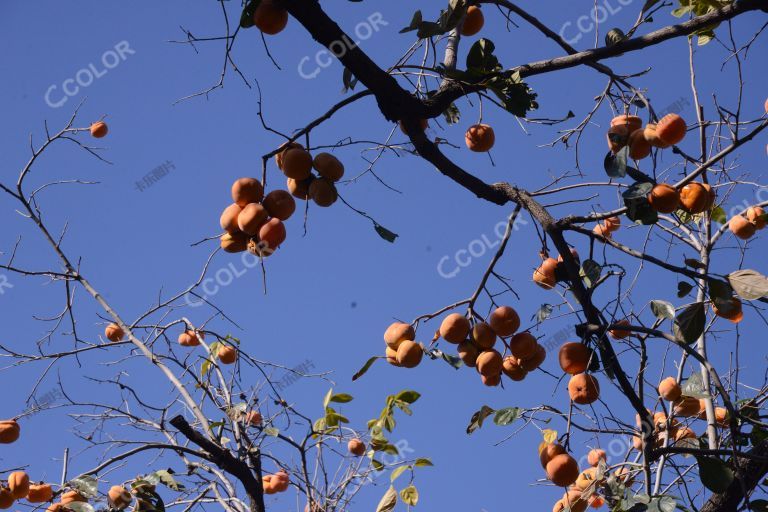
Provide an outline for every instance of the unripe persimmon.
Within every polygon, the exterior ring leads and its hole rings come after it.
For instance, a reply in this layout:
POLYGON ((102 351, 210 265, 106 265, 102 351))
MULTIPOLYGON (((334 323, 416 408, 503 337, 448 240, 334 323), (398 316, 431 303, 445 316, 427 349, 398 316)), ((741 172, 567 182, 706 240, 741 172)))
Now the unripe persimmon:
POLYGON ((253 15, 253 23, 262 32, 269 35, 274 35, 280 32, 286 27, 288 20, 288 12, 276 4, 274 0, 261 0, 253 15))
POLYGON ((747 209, 746 215, 747 219, 754 224, 757 230, 761 230, 765 228, 766 224, 766 216, 764 209, 761 207, 755 206, 747 209))
POLYGON ((658 387, 660 396, 665 400, 670 401, 674 401, 680 398, 682 394, 682 390, 680 386, 674 377, 667 377, 660 382, 658 387))
POLYGON ((473 6, 468 7, 462 26, 461 31, 461 36, 472 36, 478 33, 482 28, 484 24, 484 16, 479 6, 471 5, 473 6))
POLYGON ((540 367, 546 358, 546 351, 543 346, 537 343, 534 352, 530 357, 526 358, 520 360, 520 366, 528 372, 530 372, 540 367))
POLYGON ((699 400, 693 397, 682 396, 674 402, 673 413, 675 416, 686 417, 697 417, 701 409, 699 400))
POLYGON ((274 217, 284 221, 291 217, 296 208, 296 203, 291 193, 285 190, 276 189, 266 195, 262 203, 271 217, 274 217))
POLYGON ((242 207, 233 203, 224 209, 220 217, 220 225, 222 229, 231 234, 240 232, 237 221, 238 217, 242 210, 242 207))
POLYGON ((20 434, 20 427, 16 420, 5 420, 0 422, 0 444, 9 444, 15 442, 19 438, 20 434))
POLYGON ((642 120, 639 116, 623 114, 614 117, 610 122, 610 126, 626 126, 630 134, 634 132, 642 127, 642 120))
POLYGON ((501 354, 495 350, 491 349, 482 352, 478 355, 476 363, 476 368, 481 375, 488 376, 492 376, 499 375, 502 370, 503 363, 501 354))
POLYGON ((263 187, 261 183, 254 178, 244 177, 245 178, 240 178, 233 183, 231 191, 233 202, 243 208, 250 203, 257 203, 261 201, 263 197, 263 187))
POLYGON ((641 129, 637 129, 631 133, 628 139, 629 153, 630 158, 637 160, 643 159, 649 156, 651 152, 651 146, 644 136, 644 131, 641 129))
POLYGON ((608 331, 611 337, 615 339, 623 339, 627 337, 631 334, 631 331, 623 328, 620 326, 627 326, 631 325, 627 319, 623 319, 618 321, 614 322, 614 327, 608 331))
POLYGON ((29 493, 30 483, 29 477, 25 471, 16 471, 9 474, 7 478, 7 485, 14 499, 19 499, 26 498, 29 493))
POLYGON ((282 172, 283 168, 283 160, 285 152, 291 149, 296 148, 305 149, 300 143, 294 142, 286 142, 279 147, 277 152, 274 157, 277 166, 282 172))
POLYGON ((522 366, 522 362, 513 356, 507 356, 503 361, 502 368, 502 372, 513 381, 522 381, 527 375, 528 371, 522 366))
POLYGON ((710 192, 704 187, 702 183, 695 182, 691 182, 682 187, 679 193, 681 206, 690 213, 695 214, 703 212, 706 210, 710 202, 710 192))
POLYGON ((592 403, 598 399, 600 390, 598 380, 594 377, 586 373, 580 373, 571 377, 568 384, 568 390, 570 398, 573 402, 582 405, 587 405, 592 403))
POLYGON ((286 177, 301 181, 310 178, 312 166, 312 158, 309 152, 302 148, 290 148, 283 154, 282 161, 282 170, 286 177))
POLYGON ((251 425, 260 426, 263 422, 263 418, 261 412, 254 410, 250 410, 246 415, 245 422, 251 425))
POLYGON ((756 232, 756 225, 743 216, 741 215, 736 215, 730 219, 728 226, 731 232, 737 237, 743 240, 746 240, 752 237, 756 232))
POLYGON ((581 472, 578 477, 574 485, 579 491, 584 491, 591 485, 596 481, 597 469, 596 467, 590 467, 581 472))
POLYGON ((232 253, 242 252, 247 249, 248 237, 242 233, 234 233, 236 234, 225 233, 220 238, 220 246, 225 252, 232 253))
POLYGON ((250 236, 254 236, 257 235, 260 229, 267 221, 270 216, 265 207, 258 203, 250 203, 243 208, 237 219, 238 227, 240 231, 250 236))
POLYGON ((659 148, 667 148, 671 146, 660 139, 657 133, 657 125, 654 123, 649 123, 643 130, 644 138, 648 141, 651 146, 659 148))
POLYGON ((648 197, 648 201, 653 209, 660 213, 670 213, 676 211, 680 204, 680 196, 677 190, 668 184, 663 183, 655 186, 649 194, 648 197))
POLYGON ((471 333, 473 342, 481 349, 490 349, 495 345, 497 337, 491 326, 484 322, 479 322, 473 326, 471 333))
POLYGON ((579 475, 579 469, 577 461, 567 453, 554 456, 547 464, 546 469, 547 478, 557 486, 566 487, 574 483, 579 475))
POLYGON ((630 133, 629 129, 624 125, 617 125, 615 126, 611 126, 608 131, 606 136, 609 149, 613 154, 617 153, 627 145, 630 133))
POLYGON ((5 487, 0 486, 0 509, 7 509, 11 507, 14 503, 14 499, 9 489, 5 487))
POLYGON ((487 152, 492 148, 495 142, 495 135, 492 127, 486 124, 474 124, 465 132, 465 143, 470 150, 474 152, 487 152))
POLYGON ((70 503, 77 502, 87 502, 86 498, 76 490, 71 490, 62 494, 60 498, 62 505, 66 505, 70 503))
POLYGON ((520 326, 520 318, 515 309, 509 306, 502 306, 497 308, 489 315, 488 322, 491 327, 498 336, 505 337, 513 335, 520 326))
POLYGON ((31 503, 42 503, 50 501, 52 499, 53 493, 51 485, 44 483, 39 484, 31 484, 29 489, 29 493, 26 499, 31 503))
POLYGON ((448 342, 456 344, 460 343, 466 340, 469 334, 471 327, 469 320, 465 316, 458 313, 451 313, 442 322, 439 329, 440 336, 448 342))
POLYGON ((309 199, 309 187, 311 183, 312 179, 301 181, 299 181, 289 178, 287 180, 287 188, 290 194, 298 199, 307 200, 309 199))
POLYGON ((109 341, 116 342, 120 341, 124 338, 125 334, 124 330, 116 323, 110 323, 105 329, 105 336, 109 341))
POLYGON ((590 360, 592 356, 592 350, 582 343, 576 342, 569 342, 562 345, 558 355, 559 363, 563 371, 568 374, 573 375, 585 372, 589 365, 590 360))
POLYGON ((91 124, 90 129, 90 134, 95 138, 101 138, 107 135, 108 131, 108 127, 106 123, 102 121, 98 121, 91 124))
POLYGON ((465 341, 458 344, 457 351, 459 356, 466 366, 471 367, 475 367, 476 365, 477 358, 480 352, 478 348, 471 341, 465 341))
POLYGON ((533 280, 536 284, 545 289, 550 289, 554 287, 557 282, 555 272, 558 262, 553 258, 546 258, 537 269, 533 272, 533 280))
POLYGON ((421 362, 423 355, 423 349, 418 343, 408 340, 403 340, 397 348, 397 355, 396 353, 397 362, 402 366, 406 368, 412 368, 417 366, 421 362))
POLYGON ((656 133, 663 143, 670 145, 676 144, 682 141, 685 137, 687 128, 684 120, 678 115, 671 112, 659 120, 656 126, 656 133))
POLYGON ((309 196, 319 207, 328 207, 335 203, 338 198, 338 192, 333 182, 324 178, 320 178, 312 181, 309 187, 309 196))
POLYGON ((494 387, 499 385, 501 381, 501 374, 487 375, 481 375, 481 380, 483 384, 490 387, 494 387))
POLYGON ((285 226, 282 221, 276 218, 272 218, 259 229, 258 237, 269 250, 273 251, 279 247, 285 240, 287 235, 285 226))
POLYGON ((532 357, 535 353, 538 343, 535 337, 529 331, 524 331, 514 335, 509 342, 509 345, 512 355, 521 360, 532 357))
POLYGON ((354 438, 348 442, 348 451, 352 454, 356 456, 361 456, 366 452, 366 447, 362 440, 358 439, 359 438, 354 438))
POLYGON ((237 350, 233 346, 227 345, 220 345, 217 351, 217 356, 219 360, 223 364, 232 364, 236 361, 237 357, 237 350))
POLYGON ((621 220, 619 216, 614 216, 608 218, 604 220, 604 225, 605 229, 611 233, 616 231, 620 228, 621 224, 621 220))
POLYGON ((598 466, 601 460, 607 463, 607 455, 604 449, 595 448, 589 451, 587 456, 587 460, 590 465, 594 467, 598 466))
POLYGON ((329 153, 323 152, 316 155, 313 160, 313 167, 317 170, 319 175, 333 182, 339 181, 344 173, 344 165, 333 155, 329 153))
POLYGON ((130 492, 122 486, 116 485, 110 488, 108 492, 109 501, 114 509, 122 510, 128 507, 133 500, 133 498, 130 492))
POLYGON ((408 340, 413 341, 415 338, 415 329, 409 324, 401 322, 396 322, 388 326, 384 334, 384 340, 387 346, 395 350, 397 349, 402 341, 408 340))

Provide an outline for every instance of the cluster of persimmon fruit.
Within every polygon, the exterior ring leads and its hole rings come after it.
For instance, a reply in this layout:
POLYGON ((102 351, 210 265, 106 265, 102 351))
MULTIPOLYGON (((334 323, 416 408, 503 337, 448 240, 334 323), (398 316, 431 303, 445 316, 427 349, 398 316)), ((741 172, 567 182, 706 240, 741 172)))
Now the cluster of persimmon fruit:
MULTIPOLYGON (((177 340, 180 346, 187 347, 194 347, 199 346, 202 339, 204 339, 204 333, 192 329, 188 329, 179 334, 177 340)), ((238 354, 236 348, 229 344, 219 343, 216 352, 217 359, 223 364, 232 364, 236 362, 238 354)), ((125 337, 125 332, 122 327, 115 323, 111 323, 106 326, 104 334, 107 339, 113 342, 117 342, 122 341, 125 337)))
POLYGON ((320 207, 329 207, 338 200, 338 192, 335 184, 344 176, 344 166, 340 160, 330 153, 324 152, 319 153, 313 157, 300 143, 291 142, 283 145, 275 156, 276 165, 286 177, 288 191, 295 197, 306 201, 310 199, 320 207), (316 171, 317 175, 313 174, 312 169, 316 171))
POLYGON ((51 501, 53 494, 51 485, 43 482, 35 483, 31 483, 28 474, 23 471, 16 471, 9 474, 6 481, 0 485, 0 509, 7 509, 11 507, 15 501, 25 499, 30 503, 43 503, 51 501))
POLYGON ((608 147, 615 154, 627 146, 630 159, 639 160, 650 156, 652 147, 661 148, 667 148, 679 143, 684 139, 687 129, 686 123, 679 115, 672 113, 666 115, 656 123, 650 123, 643 127, 641 117, 627 114, 617 116, 612 119, 607 134, 608 147))
POLYGON ((277 189, 272 191, 265 196, 261 182, 254 178, 244 177, 236 180, 231 187, 232 204, 226 207, 220 217, 220 226, 225 232, 220 238, 220 244, 223 250, 230 253, 235 253, 247 250, 258 257, 269 257, 285 240, 287 235, 284 221, 292 216, 296 208, 295 202, 289 191, 277 189))
MULTIPOLYGON (((533 272, 532 279, 537 285, 545 289, 550 289, 554 288, 557 282, 566 280, 567 274, 563 260, 560 254, 557 259, 550 257, 546 251, 542 251, 540 255, 542 262, 533 272)), ((618 229, 620 225, 620 219, 617 217, 612 217, 606 221, 606 226, 610 224, 613 231, 618 229)), ((571 254, 576 262, 580 262, 579 254, 575 248, 570 248, 571 254)))
POLYGON ((287 25, 289 16, 287 10, 281 7, 273 0, 261 0, 258 6, 254 11, 252 20, 255 26, 263 33, 269 35, 274 35, 283 31, 287 25))
MULTIPOLYGON (((449 343, 457 345, 458 355, 465 365, 476 369, 485 385, 496 386, 500 384, 502 373, 514 381, 522 381, 527 374, 540 366, 546 358, 546 351, 529 331, 517 332, 520 327, 520 318, 515 309, 509 306, 500 306, 489 315, 487 321, 473 322, 464 315, 457 313, 451 313, 442 320, 437 335, 449 343), (505 347, 506 358, 494 347, 499 337, 505 347)), ((420 363, 423 353, 423 347, 414 341, 415 331, 410 324, 397 322, 390 325, 384 333, 386 348, 385 356, 388 362, 394 366, 413 367, 420 363)))

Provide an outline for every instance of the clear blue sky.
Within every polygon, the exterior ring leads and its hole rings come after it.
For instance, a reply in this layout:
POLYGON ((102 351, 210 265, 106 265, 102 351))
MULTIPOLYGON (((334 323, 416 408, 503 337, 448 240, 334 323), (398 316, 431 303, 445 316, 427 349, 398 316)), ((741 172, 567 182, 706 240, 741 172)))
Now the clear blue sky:
MULTIPOLYGON (((214 244, 193 247, 189 244, 217 233, 219 212, 228 204, 231 181, 242 176, 261 176, 260 156, 274 148, 281 139, 263 130, 257 115, 257 92, 229 71, 223 90, 173 105, 177 99, 204 89, 218 81, 223 57, 222 42, 200 43, 197 50, 167 41, 184 37, 179 25, 201 38, 223 34, 222 12, 217 2, 44 2, 4 2, 0 7, 0 41, 6 50, 0 62, 2 182, 13 182, 29 155, 29 136, 40 142, 46 120, 52 131, 63 125, 81 100, 80 127, 106 114, 111 133, 101 141, 108 166, 64 143, 50 151, 35 169, 34 183, 73 178, 100 182, 91 186, 62 186, 40 196, 45 217, 57 233, 67 224, 65 249, 82 262, 82 271, 126 319, 133 319, 162 293, 171 293, 194 282, 214 244), (100 77, 70 96, 63 95, 64 82, 92 64, 100 77), (166 161, 174 165, 167 176, 142 192, 134 184, 166 161), (101 59, 117 46, 123 58, 110 70, 101 59)), ((269 294, 263 296, 260 271, 250 270, 211 297, 241 328, 216 321, 216 329, 238 336, 253 356, 292 367, 311 360, 315 371, 333 371, 336 388, 358 398, 343 409, 359 427, 378 413, 386 394, 409 388, 422 392, 413 417, 401 420, 393 439, 405 440, 415 456, 431 457, 437 467, 420 472, 421 510, 502 511, 514 503, 521 508, 546 509, 561 495, 556 489, 527 485, 544 476, 535 454, 540 435, 532 426, 501 446, 493 446, 519 425, 503 429, 490 425, 469 437, 463 432, 472 413, 483 405, 532 407, 544 403, 567 409, 567 394, 554 378, 538 371, 521 383, 505 382, 505 389, 484 387, 473 370, 456 371, 440 361, 425 361, 411 372, 379 363, 358 383, 349 379, 368 357, 383 353, 382 332, 393 318, 409 320, 471 295, 491 256, 487 249, 452 278, 441 277, 437 265, 446 255, 445 271, 455 270, 454 256, 477 240, 496 241, 495 227, 511 211, 476 200, 415 156, 387 154, 374 169, 398 194, 382 186, 369 175, 339 188, 346 200, 401 236, 391 245, 378 237, 369 223, 339 202, 329 209, 310 208, 306 237, 298 215, 287 222, 288 241, 267 263, 269 294)), ((313 60, 320 49, 294 20, 285 32, 267 40, 281 71, 272 65, 255 30, 239 34, 234 56, 249 83, 260 82, 267 122, 284 133, 301 127, 342 98, 342 67, 335 62, 307 80, 297 70, 305 56, 313 60)), ((461 100, 462 122, 445 130, 432 123, 430 135, 446 138, 460 149, 445 149, 450 156, 486 182, 505 180, 533 190, 549 183, 550 176, 574 169, 574 152, 543 146, 557 137, 555 128, 529 125, 525 134, 514 118, 486 104, 484 119, 496 128, 495 167, 484 154, 470 154, 463 145, 463 132, 477 117, 476 106, 461 100)), ((31 353, 48 327, 32 316, 53 316, 62 308, 62 286, 6 274, 11 287, 0 289, 0 343, 31 353)), ((689 81, 687 45, 678 40, 608 62, 619 73, 651 72, 633 81, 645 89, 659 111, 678 101, 689 123, 694 117, 689 81)), ((29 463, 32 478, 58 480, 61 453, 67 445, 76 453, 85 446, 68 431, 75 424, 63 409, 54 409, 23 419, 24 442, 0 450, 0 469, 29 463)), ((123 354, 105 351, 53 366, 38 388, 38 397, 54 387, 58 375, 80 400, 112 391, 83 382, 80 373, 109 377, 125 370, 128 381, 141 384, 151 403, 163 404, 169 389, 143 361, 121 361, 123 354)), ((347 31, 377 12, 387 24, 360 45, 381 65, 387 67, 413 43, 414 34, 397 34, 410 20, 414 7, 395 7, 393 2, 324 2, 324 6, 347 31)), ((587 113, 606 84, 604 76, 582 68, 531 78, 541 106, 533 117, 561 118, 570 110, 577 114, 572 126, 587 113)), ((529 282, 540 245, 530 223, 516 233, 500 267, 522 299, 508 298, 527 323, 541 304, 560 300, 529 282)), ((560 50, 519 21, 508 32, 502 15, 487 7, 484 35, 494 41, 505 67, 562 54, 560 50)), ((348 108, 313 132, 313 144, 332 144, 348 136, 363 140, 384 140, 390 129, 369 97, 348 108)), ((21 235, 19 261, 37 269, 58 265, 30 223, 14 213, 15 205, 4 195, 0 200, 0 250, 7 254, 21 235)), ((717 42, 696 50, 701 97, 710 116, 713 94, 723 106, 734 109, 736 80, 732 63, 720 69, 726 52, 717 42)), ((0 418, 19 414, 46 362, 0 371, 0 418)), ((580 156, 585 181, 604 181, 605 128, 612 113, 604 105, 582 138, 580 156)), ((759 118, 765 97, 767 47, 763 38, 752 47, 744 74, 744 116, 759 118)), ((675 298, 675 277, 652 269, 635 286, 633 300, 622 306, 640 313, 650 299, 664 298, 679 306, 692 300, 675 298)), ((745 385, 760 385, 765 351, 760 321, 751 309, 740 330, 750 360, 740 377, 745 385)), ((532 12, 557 30, 567 24, 566 37, 577 38, 579 17, 590 14, 590 2, 560 2, 531 6, 532 12)), ((309 380, 292 385, 287 395, 312 416, 319 416, 326 384, 309 380)), ((763 183, 766 134, 739 154, 738 170, 763 183)), ((81 289, 77 308, 80 336, 94 340, 104 329, 97 310, 81 289)), ((602 26, 630 27, 642 2, 607 0, 614 12, 602 26)), ((350 178, 365 170, 371 143, 338 149, 350 178)), ((733 25, 738 38, 753 34, 765 21, 765 15, 748 14, 733 25)), ((359 496, 355 510, 371 509, 387 485, 385 479, 359 496)), ((765 273, 765 234, 742 264, 765 273)), ((210 269, 244 268, 239 256, 218 254, 210 269)), ((731 333, 713 341, 723 369, 734 338, 731 333)), ((92 468, 96 451, 75 457, 70 475, 92 468)), ((620 230, 619 239, 639 247, 648 229, 620 230)), ((570 324, 553 318, 536 333, 546 339, 570 324)), ((70 349, 73 339, 57 332, 45 351, 70 349)), ((738 265, 737 252, 729 250, 715 269, 727 273, 738 265)), ((436 18, 443 1, 418 2, 426 18, 436 18)), ((618 196, 603 191, 596 208, 618 207, 618 196)), ((625 265, 631 279, 638 265, 608 251, 608 260, 625 265)), ((556 214, 588 211, 588 202, 556 207, 556 214)), ((665 8, 643 32, 674 21, 665 8)), ((296 510, 294 494, 279 497, 277 509, 296 510)), ((575 46, 582 49, 594 44, 595 30, 587 30, 575 46)), ((283 178, 270 163, 268 188, 283 184, 283 178)), ((661 352, 654 349, 650 374, 661 375, 661 352)), ((606 401, 619 396, 605 377, 601 377, 606 401)), ((696 154, 699 142, 691 135, 681 146, 696 154)), ((543 367, 558 374, 555 354, 550 353, 543 367)), ((436 325, 426 324, 418 334, 427 343, 436 325)), ((196 323, 207 320, 198 309, 184 312, 196 323)), ((677 162, 671 153, 664 153, 660 171, 677 162)), ((614 284, 598 298, 601 305, 615 296, 614 284)), ((236 2, 227 2, 232 24, 237 22, 236 2)), ((125 479, 145 469, 134 465, 123 470, 125 479)), ((573 441, 595 446, 596 440, 579 434, 573 441)), ((683 251, 671 250, 670 260, 679 264, 683 251)), ((555 420, 549 427, 563 432, 565 425, 555 420)), ((585 252, 586 246, 571 235, 570 241, 585 252)), ((668 248, 655 238, 662 257, 668 248)), ((255 370, 245 379, 259 380, 255 370)), ((627 361, 631 374, 638 363, 627 361)))

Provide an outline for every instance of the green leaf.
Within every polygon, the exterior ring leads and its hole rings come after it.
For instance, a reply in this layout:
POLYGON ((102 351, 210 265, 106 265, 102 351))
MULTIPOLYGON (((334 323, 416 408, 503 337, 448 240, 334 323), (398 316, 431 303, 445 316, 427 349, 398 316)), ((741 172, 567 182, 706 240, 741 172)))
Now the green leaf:
POLYGON ((399 235, 391 231, 386 228, 375 222, 374 223, 374 227, 379 236, 390 243, 394 243, 396 239, 399 235))
POLYGON ((748 300, 753 300, 761 298, 768 295, 768 278, 755 270, 747 269, 731 272, 727 277, 729 282, 733 289, 739 297, 748 300))
POLYGON ((419 458, 415 460, 414 465, 416 467, 427 467, 434 466, 430 459, 426 458, 419 458))
POLYGON ((592 288, 599 279, 601 275, 602 268, 600 264, 590 259, 586 259, 582 264, 580 271, 580 276, 584 279, 585 283, 588 288, 592 288))
POLYGON ((406 27, 400 30, 399 33, 405 33, 411 31, 418 30, 419 27, 423 20, 422 14, 420 10, 417 10, 412 17, 410 24, 406 27))
POLYGON ((327 409, 333 394, 333 388, 329 389, 325 396, 323 400, 323 409, 327 409))
POLYGON ((634 222, 638 222, 644 225, 655 224, 658 220, 658 214, 650 205, 647 198, 653 187, 653 183, 642 181, 631 184, 622 194, 627 211, 627 217, 634 222))
POLYGON ((279 433, 279 429, 272 427, 265 427, 263 430, 264 434, 265 434, 272 437, 277 437, 279 433))
POLYGON ((674 332, 675 336, 679 341, 690 344, 696 341, 704 331, 706 319, 706 314, 703 302, 697 302, 686 307, 676 318, 674 322, 674 332))
POLYGON ((493 53, 495 49, 494 43, 488 39, 482 38, 473 44, 468 53, 466 60, 466 66, 468 70, 486 74, 496 72, 501 70, 501 66, 497 58, 493 53))
POLYGON ((385 468, 384 464, 377 460, 372 458, 371 461, 372 467, 373 465, 374 470, 379 471, 381 471, 385 469, 385 468))
POLYGON ((395 400, 399 400, 411 404, 415 403, 421 396, 418 392, 411 390, 404 390, 399 393, 395 396, 395 400))
POLYGON ((405 471, 411 468, 407 465, 403 465, 394 469, 391 474, 390 477, 391 482, 393 482, 405 471))
POLYGON ((496 425, 501 426, 506 426, 514 422, 521 414, 522 410, 516 407, 509 407, 507 408, 501 409, 496 412, 493 420, 496 425))
POLYGON ((483 405, 480 410, 474 413, 466 430, 467 434, 472 434, 476 430, 482 427, 483 422, 487 417, 495 412, 493 408, 483 405))
POLYGON ((666 318, 667 319, 674 320, 675 314, 675 309, 673 305, 669 302, 661 300, 652 300, 650 303, 651 310, 656 317, 660 319, 666 318))
POLYGON ((699 476, 703 485, 713 493, 722 493, 726 491, 734 479, 733 471, 727 466, 725 462, 720 459, 713 457, 698 456, 697 459, 699 467, 699 476))
POLYGON ((253 15, 261 0, 249 0, 245 6, 241 14, 240 21, 240 26, 246 29, 254 26, 253 15))
POLYGON ((768 512, 768 501, 763 499, 756 500, 750 501, 750 509, 754 512, 768 512))
POLYGON ((392 511, 397 503, 397 493, 394 487, 390 486, 389 488, 381 499, 376 509, 376 512, 388 512, 392 511))
POLYGON ((724 224, 727 222, 727 218, 725 210, 721 206, 717 206, 712 209, 711 214, 711 219, 716 222, 720 224, 724 224))
POLYGON ((330 397, 330 401, 332 402, 339 403, 347 403, 353 400, 353 396, 349 394, 343 393, 339 394, 336 394, 330 397))
POLYGON ((90 504, 86 502, 71 502, 66 505, 66 509, 75 512, 94 512, 95 508, 90 504))
POLYGON ((352 378, 352 382, 356 380, 365 374, 370 368, 376 360, 381 358, 381 356, 375 356, 368 359, 368 360, 359 371, 354 374, 352 378))
POLYGON ((686 258, 684 261, 685 265, 686 265, 692 268, 700 269, 704 269, 707 267, 701 261, 691 258, 686 258))
POLYGON ((664 495, 662 496, 654 496, 648 504, 647 512, 675 512, 677 506, 677 502, 672 496, 664 495))
POLYGON ((343 82, 343 91, 341 92, 346 92, 350 90, 353 90, 356 85, 358 81, 357 79, 349 69, 345 67, 344 69, 342 78, 343 82))
POLYGON ((708 392, 705 389, 701 375, 698 373, 692 373, 681 386, 683 396, 686 396, 696 398, 706 398, 710 396, 708 392))
MULTIPOLYGON (((622 178, 626 176, 627 172, 627 165, 629 148, 626 146, 614 155, 610 150, 607 154, 604 160, 604 168, 607 175, 611 178, 622 178)), ((611 134, 610 137, 616 136, 615 134, 611 134)))
POLYGON ((693 289, 693 285, 687 282, 682 281, 677 283, 677 290, 678 288, 677 297, 682 298, 689 294, 692 289, 693 289))
POLYGON ((98 479, 91 475, 81 475, 68 482, 67 486, 75 489, 86 498, 92 498, 98 496, 98 479))
POLYGON ((400 495, 403 501, 407 504, 411 506, 417 505, 419 497, 418 492, 415 486, 412 484, 405 488, 400 491, 400 495))

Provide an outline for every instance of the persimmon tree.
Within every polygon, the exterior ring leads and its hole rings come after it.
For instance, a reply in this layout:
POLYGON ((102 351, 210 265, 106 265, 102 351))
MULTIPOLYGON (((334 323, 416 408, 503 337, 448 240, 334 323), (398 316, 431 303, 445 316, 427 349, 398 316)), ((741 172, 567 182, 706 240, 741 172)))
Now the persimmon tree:
MULTIPOLYGON (((402 33, 410 45, 398 61, 381 65, 368 56, 316 0, 252 0, 241 5, 220 1, 226 32, 223 36, 199 38, 186 31, 185 44, 224 42, 223 68, 218 83, 185 99, 212 94, 233 71, 250 87, 235 59, 235 43, 259 31, 268 47, 288 23, 298 23, 317 44, 328 49, 343 65, 344 98, 294 132, 284 133, 259 112, 263 129, 284 137, 284 144, 263 152, 260 176, 240 179, 232 187, 233 203, 221 214, 221 248, 227 252, 252 252, 264 268, 287 236, 282 224, 303 206, 305 220, 315 208, 342 203, 372 221, 378 235, 392 243, 398 236, 339 196, 336 183, 344 177, 344 164, 328 151, 359 143, 352 138, 327 144, 323 123, 368 97, 376 102, 386 136, 375 144, 377 153, 402 153, 509 216, 502 242, 475 286, 435 311, 392 311, 393 316, 411 315, 414 320, 397 322, 385 330, 383 354, 370 357, 353 379, 357 382, 380 359, 396 367, 415 368, 428 361, 455 366, 462 378, 479 378, 490 388, 524 386, 528 372, 546 371, 558 389, 551 404, 516 403, 498 411, 482 404, 466 429, 471 435, 491 416, 496 425, 522 424, 542 431, 543 441, 530 466, 542 465, 541 481, 556 485, 551 497, 555 511, 607 506, 612 510, 767 510, 762 484, 768 469, 768 427, 763 420, 767 383, 744 385, 737 376, 740 364, 765 365, 740 351, 740 322, 765 323, 760 305, 768 301, 768 279, 755 266, 765 265, 752 249, 766 224, 765 201, 735 202, 761 187, 736 165, 738 153, 755 147, 768 126, 768 106, 742 103, 745 67, 763 65, 749 60, 750 49, 764 41, 768 0, 644 2, 632 27, 608 31, 605 45, 579 52, 546 22, 509 0, 451 0, 441 13, 416 11, 402 33), (432 133, 476 112, 480 120, 465 129, 466 149, 479 154, 499 147, 492 126, 483 122, 482 109, 500 109, 522 125, 541 125, 554 131, 552 147, 573 152, 577 172, 554 177, 548 185, 530 190, 524 181, 488 183, 455 162, 443 150, 452 141, 432 133), (659 114, 652 90, 633 85, 638 78, 614 72, 611 62, 639 58, 649 46, 688 45, 691 83, 674 85, 691 90, 693 118, 659 114), (553 120, 531 117, 538 107, 535 83, 572 67, 603 76, 606 83, 586 115, 553 120), (491 16, 529 25, 558 52, 546 60, 503 66, 492 41, 482 37, 483 21, 491 16), (552 303, 533 308, 521 299, 502 268, 519 218, 531 219, 541 245, 529 248, 531 266, 524 276, 553 295, 552 303), (730 55, 722 67, 735 75, 736 100, 704 99, 695 73, 700 63, 695 47, 720 44, 730 55), (560 347, 557 364, 549 360, 533 329, 544 331, 554 314, 571 322, 578 337, 560 347), (581 168, 579 147, 587 137, 607 138, 603 177, 581 168), (609 454, 600 448, 616 438, 632 440, 623 454, 609 454), (657 282, 658 295, 646 296, 634 286, 639 279, 657 282), (756 34, 739 29, 742 19, 765 19, 756 34), (670 12, 679 19, 657 28, 670 12), (533 325, 522 327, 528 315, 535 317, 533 325), (711 351, 714 341, 729 347, 711 351), (633 410, 636 422, 621 415, 633 410)), ((362 429, 352 430, 336 404, 350 401, 351 395, 328 392, 319 415, 296 411, 269 378, 270 363, 249 356, 248 346, 226 333, 227 315, 196 292, 209 266, 192 286, 157 302, 130 321, 108 304, 45 217, 41 192, 63 181, 30 181, 43 153, 52 145, 70 141, 97 158, 104 158, 84 137, 107 135, 105 124, 79 129, 74 115, 61 131, 46 134, 13 184, 0 184, 59 260, 57 269, 32 269, 17 261, 15 247, 2 269, 32 278, 43 276, 64 287, 66 301, 51 333, 68 324, 74 347, 65 351, 41 347, 36 352, 3 345, 3 354, 17 365, 39 365, 92 352, 141 359, 172 387, 167 403, 151 403, 122 375, 94 381, 114 388, 115 402, 95 403, 61 390, 83 437, 103 453, 93 469, 73 478, 64 477, 54 488, 55 509, 89 510, 111 466, 160 454, 183 461, 185 476, 158 469, 130 480, 132 497, 118 487, 101 500, 118 509, 131 503, 139 510, 202 506, 212 501, 229 510, 265 510, 264 495, 294 486, 309 511, 347 510, 367 476, 384 468, 376 454, 397 450, 387 439, 397 408, 408 414, 419 393, 405 389, 387 397, 383 412, 362 429), (106 342, 81 334, 76 323, 75 294, 81 288, 103 309, 106 342), (187 295, 198 296, 210 310, 210 319, 198 326, 176 310, 187 295), (259 372, 262 383, 251 387, 244 375, 259 372), (169 500, 157 491, 160 483, 177 493, 169 500), (190 416, 167 414, 179 402, 190 416)), ((418 492, 411 482, 398 493, 393 485, 377 505, 380 512, 418 503, 418 492)), ((0 425, 3 443, 16 441, 24 414, 0 425)), ((23 493, 23 475, 13 474, 3 498, 11 502, 23 493)), ((430 463, 426 458, 392 466, 392 479, 430 463)), ((381 180, 371 160, 366 172, 381 180)))

